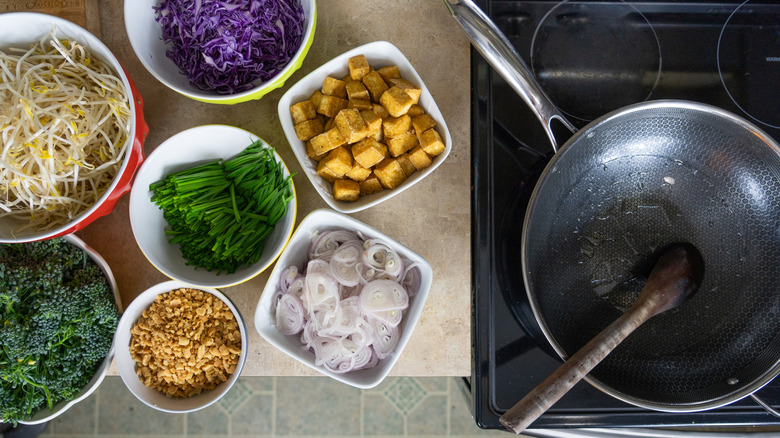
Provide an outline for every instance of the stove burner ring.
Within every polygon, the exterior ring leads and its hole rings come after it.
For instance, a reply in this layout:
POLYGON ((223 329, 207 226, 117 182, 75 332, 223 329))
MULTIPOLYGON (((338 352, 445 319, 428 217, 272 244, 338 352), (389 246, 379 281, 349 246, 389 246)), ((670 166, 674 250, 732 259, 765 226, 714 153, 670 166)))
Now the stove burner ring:
POLYGON ((659 82, 662 62, 660 43, 652 24, 636 7, 624 1, 606 4, 564 0, 551 8, 542 18, 534 32, 530 50, 531 68, 543 88, 561 111, 571 118, 587 122, 618 108, 649 99, 659 82))
POLYGON ((738 6, 730 15, 722 27, 718 40, 717 51, 717 64, 721 82, 728 96, 740 110, 754 121, 768 127, 780 129, 780 110, 776 103, 780 100, 776 87, 768 86, 769 79, 780 77, 780 24, 764 15, 752 13, 739 14, 740 10, 751 1, 747 0, 738 6), (732 72, 727 70, 728 58, 726 51, 742 45, 744 51, 765 51, 759 55, 745 56, 746 59, 764 59, 765 63, 745 63, 745 72, 732 72), (768 20, 760 23, 749 22, 756 25, 749 26, 749 31, 740 31, 741 20, 757 20, 768 20), (751 42, 745 44, 744 40, 751 42), (731 75, 737 76, 730 79, 731 75))

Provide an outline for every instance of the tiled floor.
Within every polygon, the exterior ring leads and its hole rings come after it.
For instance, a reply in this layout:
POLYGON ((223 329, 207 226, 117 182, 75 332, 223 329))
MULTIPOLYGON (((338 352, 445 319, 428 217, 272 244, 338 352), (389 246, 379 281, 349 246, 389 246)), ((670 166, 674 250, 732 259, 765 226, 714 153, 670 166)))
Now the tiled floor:
POLYGON ((42 436, 73 437, 189 437, 193 436, 286 437, 362 437, 511 436, 503 432, 479 430, 475 425, 468 409, 467 402, 455 378, 388 378, 378 387, 368 390, 359 390, 324 377, 288 378, 264 378, 242 377, 224 398, 209 408, 190 414, 169 414, 156 411, 142 404, 125 387, 119 377, 107 377, 94 394, 48 424, 42 436))

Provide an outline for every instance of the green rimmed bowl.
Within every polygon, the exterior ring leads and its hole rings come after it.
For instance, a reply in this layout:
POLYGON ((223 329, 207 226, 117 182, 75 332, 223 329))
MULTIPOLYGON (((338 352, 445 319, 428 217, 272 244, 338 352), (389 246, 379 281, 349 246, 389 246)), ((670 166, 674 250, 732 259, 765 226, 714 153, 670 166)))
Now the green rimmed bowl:
POLYGON ((234 104, 259 99, 275 89, 282 87, 287 79, 300 68, 313 42, 317 16, 316 0, 300 0, 305 16, 303 41, 296 53, 284 69, 262 84, 244 92, 227 95, 202 90, 192 85, 189 80, 165 54, 169 47, 163 41, 160 25, 156 22, 154 8, 160 0, 125 0, 124 5, 125 25, 129 40, 137 56, 146 69, 162 83, 177 92, 198 101, 219 104, 234 104))

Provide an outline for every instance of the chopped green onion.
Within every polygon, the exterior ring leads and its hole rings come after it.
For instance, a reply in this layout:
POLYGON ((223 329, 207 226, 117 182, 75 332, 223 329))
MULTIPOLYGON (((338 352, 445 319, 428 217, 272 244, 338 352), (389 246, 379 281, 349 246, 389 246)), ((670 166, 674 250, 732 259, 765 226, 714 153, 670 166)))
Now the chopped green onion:
POLYGON ((265 241, 278 221, 286 214, 288 204, 293 198, 292 175, 285 178, 282 165, 276 161, 272 150, 263 146, 262 142, 258 140, 232 159, 207 163, 169 175, 165 178, 149 185, 153 201, 161 209, 170 229, 165 231, 170 243, 178 245, 187 264, 210 271, 234 273, 239 267, 257 262, 261 256, 265 241))

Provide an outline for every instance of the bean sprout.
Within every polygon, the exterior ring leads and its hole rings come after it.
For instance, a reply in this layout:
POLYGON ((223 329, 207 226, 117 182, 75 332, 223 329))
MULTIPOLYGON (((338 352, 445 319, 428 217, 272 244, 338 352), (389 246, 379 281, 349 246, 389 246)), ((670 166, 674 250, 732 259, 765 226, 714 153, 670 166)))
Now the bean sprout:
POLYGON ((14 232, 50 230, 66 224, 94 205, 107 190, 120 168, 127 148, 131 114, 126 90, 122 80, 109 64, 92 55, 87 48, 73 41, 56 39, 53 32, 29 49, 11 48, 0 51, 0 183, 0 217, 16 219, 21 225, 14 232))

